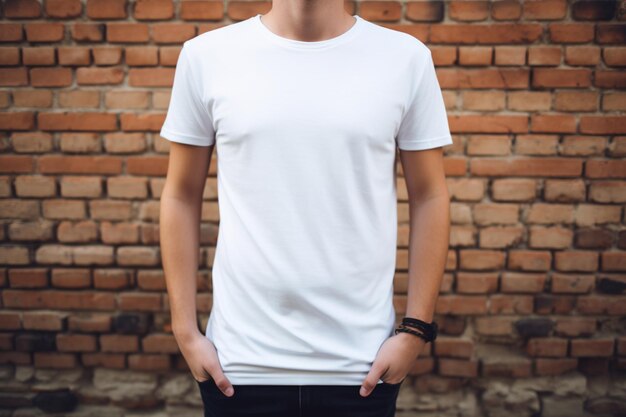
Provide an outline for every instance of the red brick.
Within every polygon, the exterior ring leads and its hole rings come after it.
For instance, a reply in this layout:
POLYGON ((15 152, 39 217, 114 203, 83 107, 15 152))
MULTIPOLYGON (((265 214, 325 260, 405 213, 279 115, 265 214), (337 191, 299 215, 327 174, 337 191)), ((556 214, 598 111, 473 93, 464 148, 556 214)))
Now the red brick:
POLYGON ((34 352, 34 366, 38 368, 46 368, 69 369, 76 368, 78 364, 77 358, 75 354, 68 353, 48 352, 34 352))
POLYGON ((486 296, 470 295, 465 296, 461 295, 444 295, 439 297, 436 306, 436 312, 439 314, 466 315, 476 315, 485 314, 487 311, 487 300, 486 296))
POLYGON ((45 10, 48 17, 65 19, 70 18, 75 18, 80 16, 82 12, 82 7, 81 0, 46 0, 45 5, 45 10))
POLYGON ((149 39, 149 32, 148 25, 141 23, 111 22, 106 24, 106 31, 107 41, 111 43, 146 43, 149 39))
POLYGON ((603 49, 602 54, 604 62, 608 66, 612 66, 619 67, 626 66, 626 49, 622 47, 608 47, 603 49))
POLYGON ((555 331, 557 335, 561 336, 576 337, 593 335, 597 329, 597 323, 595 319, 578 317, 573 317, 569 318, 565 317, 561 317, 556 319, 555 331))
POLYGON ((564 338, 550 337, 544 338, 532 338, 527 341, 526 347, 526 351, 530 356, 537 357, 563 357, 567 356, 568 348, 568 340, 564 338))
MULTIPOLYGON (((164 275, 162 271, 139 271, 137 278, 137 287, 141 289, 152 291, 158 290, 162 291, 166 290, 166 285, 164 275)), ((208 286, 202 277, 197 285, 199 290, 204 289, 208 286)), ((442 287, 444 284, 442 281, 442 287)))
POLYGON ((624 89, 626 86, 626 75, 623 71, 611 70, 606 70, 596 69, 592 72, 594 72, 594 79, 593 77, 594 86, 598 88, 609 89, 624 89))
POLYGON ((560 358, 556 359, 546 358, 539 358, 535 360, 535 374, 538 376, 552 376, 561 375, 566 373, 577 369, 578 364, 578 360, 574 358, 560 358))
POLYGON ((40 1, 34 0, 9 0, 3 3, 5 17, 12 19, 28 19, 37 18, 41 16, 42 9, 40 1))
POLYGON ((452 0, 447 6, 450 19, 460 21, 485 21, 489 15, 489 10, 490 2, 483 0, 452 0))
POLYGON ((22 313, 17 311, 0 311, 0 330, 19 330, 22 326, 22 313))
POLYGON ((559 20, 565 17, 568 6, 566 0, 527 0, 522 3, 523 11, 523 18, 527 20, 559 20))
POLYGON ((3 290, 2 295, 3 307, 26 309, 52 309, 75 310, 110 310, 116 307, 115 298, 114 294, 99 292, 48 290, 40 291, 17 290, 3 290))
POLYGON ((503 272, 501 280, 501 291, 504 293, 539 293, 543 292, 545 282, 547 278, 547 274, 541 273, 533 274, 527 273, 503 272))
POLYGON ((569 115, 557 115, 535 114, 531 116, 531 132, 558 133, 576 133, 576 117, 569 115))
POLYGON ((591 178, 626 178, 626 161, 599 160, 591 159, 585 163, 585 176, 591 178))
POLYGON ((224 3, 217 1, 192 0, 183 2, 180 5, 180 10, 179 15, 181 20, 221 20, 224 15, 224 3))
POLYGON ((120 294, 119 297, 120 308, 123 310, 146 311, 160 311, 162 308, 162 299, 160 294, 139 293, 129 292, 120 294))
POLYGON ((601 48, 594 46, 568 46, 565 50, 565 55, 564 62, 570 66, 595 66, 599 64, 600 60, 601 48))
POLYGON ((568 274, 553 273, 551 277, 551 289, 553 293, 569 293, 580 294, 589 293, 593 289, 595 282, 595 275, 568 274))
POLYGON ((125 19, 128 17, 126 10, 127 0, 88 0, 86 6, 86 16, 93 20, 104 19, 125 19))
POLYGON ((362 3, 360 7, 360 15, 366 20, 383 22, 386 21, 398 21, 402 16, 402 5, 400 2, 392 1, 387 1, 369 0, 362 3))
POLYGON ((0 23, 0 41, 5 42, 17 42, 23 40, 22 29, 22 24, 16 23, 0 23))
POLYGON ((134 7, 134 18, 138 20, 168 20, 174 17, 174 2, 171 0, 136 0, 134 7))
POLYGON ((626 315, 626 301, 624 296, 612 296, 591 295, 587 296, 581 296, 577 298, 576 308, 579 313, 585 315, 595 315, 602 314, 619 316, 620 315, 626 315))
POLYGON ((39 158, 38 163, 40 173, 57 174, 63 173, 72 174, 117 174, 121 173, 122 167, 122 161, 119 157, 99 156, 67 156, 47 155, 39 158))
POLYGON ((560 46, 540 45, 536 46, 530 46, 528 50, 528 64, 532 66, 558 66, 561 62, 562 55, 560 46))
POLYGON ((598 253, 590 251, 582 251, 560 251, 555 253, 555 269, 561 271, 574 271, 591 272, 597 270, 599 263, 598 253))
POLYGON ((517 23, 505 23, 489 26, 487 31, 485 25, 479 25, 470 23, 466 24, 440 24, 431 26, 430 43, 445 44, 530 44, 540 39, 543 32, 543 27, 539 24, 517 23))
MULTIPOLYGON (((62 113, 38 113, 38 122, 40 129, 54 131, 58 130, 69 131, 111 131, 117 129, 117 123, 115 114, 91 112, 75 112, 73 113, 66 112, 62 113)), ((59 158, 51 155, 52 158, 59 158)))
POLYGON ((481 375, 484 377, 503 377, 524 378, 532 376, 532 362, 530 359, 518 357, 509 358, 505 356, 493 356, 481 360, 481 375))
MULTIPOLYGON (((0 114, 0 128, 3 130, 30 130, 34 128, 34 113, 30 112, 7 112, 0 114)), ((30 161, 31 157, 21 156, 3 156, 0 160, 0 172, 11 172, 13 166, 20 170, 20 165, 12 165, 19 161, 26 160, 30 161)), ((27 171, 18 171, 21 172, 29 172, 27 171)))
POLYGON ((488 313, 492 315, 503 314, 533 314, 534 300, 532 295, 516 295, 494 294, 489 297, 489 306, 488 313))
POLYGON ((128 288, 134 285, 133 275, 129 271, 118 269, 119 270, 107 269, 103 269, 94 271, 94 287, 101 289, 116 290, 128 288))
POLYGON ((100 235, 103 243, 108 244, 139 244, 139 225, 132 223, 124 223, 116 222, 114 223, 106 221, 101 222, 100 235))
POLYGON ((11 333, 0 333, 0 351, 12 351, 15 349, 14 344, 14 335, 11 333))
POLYGON ((517 320, 512 317, 477 317, 475 324, 475 330, 479 335, 494 336, 507 336, 513 334, 513 322, 517 320))
POLYGON ((31 354, 27 352, 17 352, 13 351, 9 352, 4 352, 0 351, 0 364, 26 365, 32 365, 31 354))
POLYGON ((532 86, 538 88, 546 88, 583 87, 591 87, 591 71, 587 69, 560 69, 534 68, 532 76, 532 86))
POLYGON ((25 27, 26 39, 30 42, 58 42, 62 41, 64 36, 65 26, 63 23, 49 22, 44 23, 42 22, 38 22, 34 23, 27 23, 23 26, 25 27))
POLYGON ((86 313, 82 314, 73 314, 68 317, 68 330, 78 332, 107 332, 111 330, 111 318, 110 314, 106 313, 92 314, 94 313, 86 313))
POLYGON ((42 208, 43 216, 48 219, 84 219, 87 215, 84 201, 64 199, 51 199, 49 200, 44 200, 42 208))
POLYGON ((602 271, 608 271, 615 272, 626 271, 626 252, 602 252, 601 257, 602 271))
POLYGON ((44 288, 49 284, 48 275, 48 270, 44 268, 21 268, 19 269, 13 269, 8 271, 8 277, 9 285, 13 288, 44 288))
POLYGON ((57 334, 56 339, 56 345, 58 350, 64 352, 92 352, 97 350, 97 344, 96 337, 92 335, 78 334, 57 334))
POLYGON ((509 251, 508 256, 508 269, 530 271, 548 271, 551 266, 551 253, 548 251, 539 251, 518 249, 509 251))
POLYGON ((491 293, 497 291, 498 285, 498 272, 486 273, 481 273, 459 272, 457 275, 457 280, 456 289, 458 293, 476 294, 479 293, 491 293))
POLYGON ((23 325, 24 329, 31 330, 56 331, 60 331, 64 330, 67 315, 65 313, 49 311, 37 311, 33 312, 23 312, 23 325))
POLYGON ((556 179, 549 179, 545 181, 544 194, 544 200, 552 202, 576 202, 585 201, 586 197, 586 187, 584 181, 580 179, 568 179, 564 180, 556 179))
POLYGON ((589 200, 598 203, 626 203, 626 182, 620 181, 595 181, 590 184, 589 193, 589 200))
POLYGON ((93 367, 115 369, 126 369, 126 355, 122 354, 110 353, 82 353, 81 356, 81 364, 85 367, 93 367))
POLYGON ((460 250, 460 268, 474 270, 494 270, 501 269, 505 263, 505 253, 501 251, 481 250, 469 249, 460 250))
POLYGON ((552 226, 548 227, 540 226, 531 226, 529 232, 529 247, 539 249, 564 249, 570 247, 573 240, 573 231, 569 228, 558 226, 552 226))
POLYGON ((101 352, 112 352, 116 353, 125 352, 137 352, 139 349, 139 343, 138 336, 134 335, 125 335, 108 334, 104 335, 101 335, 99 339, 100 347, 101 352))
POLYGON ((439 374, 444 376, 465 377, 474 377, 478 376, 478 361, 455 359, 438 359, 438 364, 439 374))
POLYGON ((614 339, 575 339, 571 341, 571 356, 576 357, 608 357, 613 355, 615 346, 614 339))
POLYGON ((143 352, 150 353, 175 354, 181 353, 176 340, 172 334, 150 334, 142 339, 142 348, 143 352))
POLYGON ((494 20, 516 20, 520 18, 522 9, 519 0, 503 0, 491 4, 491 15, 494 20))
POLYGON ((468 358, 472 356, 474 349, 474 344, 472 340, 468 339, 461 339, 443 336, 445 337, 438 337, 434 343, 434 351, 435 355, 443 357, 468 358))
POLYGON ((591 0, 579 1, 572 4, 571 13, 574 20, 610 20, 615 17, 615 6, 609 3, 604 3, 591 0))
POLYGON ((434 2, 413 1, 406 3, 404 15, 409 20, 419 22, 440 22, 443 20, 445 12, 444 3, 434 2))
MULTIPOLYGON (((98 238, 97 229, 97 224, 90 220, 85 220, 83 221, 62 221, 57 228, 57 238, 59 242, 66 243, 75 243, 80 242, 84 243, 91 242, 96 242, 98 238)), ((63 283, 59 286, 70 285, 84 285, 77 282, 72 283, 63 283)))
POLYGON ((481 248, 490 248, 494 249, 501 248, 514 247, 521 243, 524 235, 524 226, 493 226, 482 228, 479 232, 479 240, 481 248))
POLYGON ((473 159, 470 164, 470 168, 471 174, 478 176, 535 176, 544 177, 561 176, 576 177, 582 174, 583 161, 581 159, 569 158, 551 158, 549 157, 541 158, 523 157, 525 158, 505 159, 496 158, 482 159, 473 159))
POLYGON ((547 294, 540 294, 535 296, 535 313, 543 315, 551 314, 560 315, 572 315, 576 308, 576 297, 573 295, 559 295, 559 296, 547 294))
POLYGON ((594 25, 589 23, 571 23, 551 23, 548 27, 548 31, 551 42, 558 43, 567 43, 565 44, 574 43, 584 43, 592 41, 594 38, 594 25))
POLYGON ((167 172, 167 168, 168 158, 159 156, 137 156, 133 157, 129 157, 126 162, 127 166, 127 173, 133 175, 163 176, 165 176, 167 172))
POLYGON ((119 67, 96 68, 88 67, 76 68, 76 80, 78 85, 120 85, 124 80, 125 74, 123 68, 119 67))

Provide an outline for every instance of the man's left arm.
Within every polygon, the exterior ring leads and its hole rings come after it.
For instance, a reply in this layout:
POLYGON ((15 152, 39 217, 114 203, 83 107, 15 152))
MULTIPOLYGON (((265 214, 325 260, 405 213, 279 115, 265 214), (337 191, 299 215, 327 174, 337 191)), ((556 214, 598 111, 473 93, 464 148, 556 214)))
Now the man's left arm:
POLYGON ((447 259, 450 229, 450 199, 445 179, 442 147, 419 151, 410 151, 400 150, 400 157, 408 194, 410 217, 409 258, 409 277, 406 316, 416 318, 430 323, 433 318, 447 259))
MULTIPOLYGON (((432 321, 446 263, 450 229, 450 201, 445 178, 442 147, 416 151, 400 150, 400 157, 408 194, 410 217, 409 254, 409 278, 407 308, 405 316, 419 319, 428 323, 432 321)), ((411 333, 399 332, 383 343, 360 391, 361 396, 368 396, 376 386, 379 379, 389 383, 396 383, 403 380, 411 369, 427 342, 411 333)))

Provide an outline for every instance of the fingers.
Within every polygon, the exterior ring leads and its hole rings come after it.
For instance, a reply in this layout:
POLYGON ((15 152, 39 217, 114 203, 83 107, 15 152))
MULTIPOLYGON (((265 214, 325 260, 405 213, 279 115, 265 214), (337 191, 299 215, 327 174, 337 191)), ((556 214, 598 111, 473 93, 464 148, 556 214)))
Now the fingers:
POLYGON ((234 389, 232 385, 221 369, 215 369, 211 374, 216 385, 226 396, 231 397, 234 393, 234 389))
POLYGON ((364 397, 368 396, 373 390, 376 386, 382 375, 386 372, 388 368, 383 368, 375 363, 374 363, 369 372, 366 378, 362 383, 360 391, 360 395, 364 397))

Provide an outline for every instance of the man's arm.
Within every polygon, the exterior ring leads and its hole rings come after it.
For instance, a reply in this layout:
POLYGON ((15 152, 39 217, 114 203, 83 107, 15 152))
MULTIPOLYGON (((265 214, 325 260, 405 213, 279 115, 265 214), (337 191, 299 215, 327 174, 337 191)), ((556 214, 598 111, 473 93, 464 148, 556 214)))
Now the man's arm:
POLYGON ((177 338, 183 338, 198 331, 196 315, 196 285, 198 266, 200 221, 203 190, 209 165, 210 152, 196 146, 171 142, 167 175, 160 201, 160 244, 171 313, 172 327, 174 334, 177 338))
POLYGON ((410 219, 409 254, 409 278, 406 316, 420 319, 427 322, 432 321, 447 258, 450 228, 450 201, 445 178, 442 147, 419 151, 400 150, 400 158, 408 192, 410 219))
POLYGON ((223 392, 232 386, 223 373, 213 344, 199 331, 196 315, 196 302, 200 223, 203 191, 214 146, 205 147, 171 142, 167 175, 160 201, 160 245, 171 314, 172 330, 181 351, 195 379, 201 382, 211 377, 223 392))
MULTIPOLYGON (((408 193, 410 212, 409 264, 409 284, 406 316, 416 318, 428 322, 432 320, 445 266, 449 236, 449 199, 443 165, 443 152, 441 147, 416 151, 400 150, 400 156, 408 193)), ((367 397, 376 386, 378 379, 392 383, 396 383, 403 380, 414 365, 415 360, 421 352, 425 344, 424 340, 410 333, 400 332, 384 341, 363 384, 359 394, 367 397)))

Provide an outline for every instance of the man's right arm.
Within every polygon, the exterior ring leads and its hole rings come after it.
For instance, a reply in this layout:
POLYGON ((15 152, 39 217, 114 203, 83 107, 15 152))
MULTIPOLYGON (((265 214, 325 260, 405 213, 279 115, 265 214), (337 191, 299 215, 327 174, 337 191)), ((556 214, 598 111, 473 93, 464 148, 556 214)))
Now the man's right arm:
POLYGON ((231 384, 222 372, 214 345, 201 333, 197 325, 196 310, 197 276, 199 260, 199 238, 203 191, 214 146, 205 147, 171 142, 167 175, 160 201, 160 244, 162 261, 169 301, 172 329, 177 342, 194 378, 200 382, 211 377, 225 394, 231 384))

